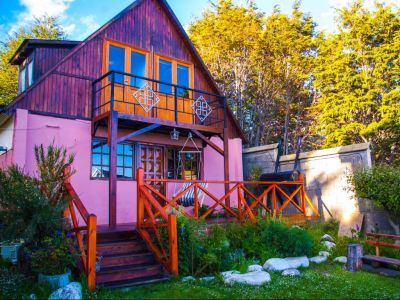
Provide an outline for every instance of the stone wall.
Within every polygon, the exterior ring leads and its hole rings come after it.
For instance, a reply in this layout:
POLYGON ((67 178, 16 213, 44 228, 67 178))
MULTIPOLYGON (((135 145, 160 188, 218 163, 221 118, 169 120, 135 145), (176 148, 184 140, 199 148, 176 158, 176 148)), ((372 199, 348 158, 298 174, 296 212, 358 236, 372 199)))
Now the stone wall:
MULTIPOLYGON (((341 227, 345 231, 344 234, 348 234, 351 228, 356 228, 363 223, 365 230, 369 231, 373 229, 383 232, 387 232, 391 231, 391 227, 387 219, 387 215, 385 211, 378 209, 372 205, 371 201, 363 199, 357 199, 349 189, 350 188, 347 177, 349 173, 356 168, 361 167, 369 167, 372 165, 371 158, 370 144, 356 144, 354 145, 346 146, 301 153, 299 166, 302 173, 305 174, 306 186, 306 191, 317 207, 322 217, 326 219, 333 217, 341 222, 341 227)), ((263 173, 270 173, 274 172, 275 162, 277 155, 277 144, 243 149, 243 156, 244 178, 248 179, 250 171, 254 167, 261 167, 263 173)), ((280 160, 280 171, 288 171, 293 170, 295 157, 295 154, 282 156, 280 160)))

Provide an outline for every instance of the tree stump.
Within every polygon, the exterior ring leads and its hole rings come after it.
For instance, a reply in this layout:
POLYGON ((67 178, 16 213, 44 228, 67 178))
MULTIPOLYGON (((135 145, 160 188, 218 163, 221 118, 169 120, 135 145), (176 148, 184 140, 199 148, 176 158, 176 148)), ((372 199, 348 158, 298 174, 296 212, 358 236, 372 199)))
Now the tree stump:
POLYGON ((363 247, 361 244, 349 244, 348 247, 347 267, 347 271, 355 272, 362 268, 363 247))

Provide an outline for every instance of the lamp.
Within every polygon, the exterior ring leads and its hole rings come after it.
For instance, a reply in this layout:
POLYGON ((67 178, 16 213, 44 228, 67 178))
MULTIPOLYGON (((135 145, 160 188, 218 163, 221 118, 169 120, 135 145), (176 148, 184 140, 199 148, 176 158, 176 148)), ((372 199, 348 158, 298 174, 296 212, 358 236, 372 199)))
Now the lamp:
POLYGON ((8 150, 6 147, 2 146, 0 146, 0 152, 7 152, 8 150))
POLYGON ((179 131, 175 130, 177 129, 175 128, 170 132, 170 136, 171 140, 179 140, 179 133, 180 135, 179 131))

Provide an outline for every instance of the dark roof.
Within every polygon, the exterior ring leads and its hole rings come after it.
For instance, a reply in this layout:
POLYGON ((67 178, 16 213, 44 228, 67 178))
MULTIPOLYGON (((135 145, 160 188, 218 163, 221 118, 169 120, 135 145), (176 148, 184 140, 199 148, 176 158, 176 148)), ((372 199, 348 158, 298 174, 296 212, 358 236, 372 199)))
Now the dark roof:
POLYGON ((20 64, 23 60, 29 56, 33 49, 40 47, 53 48, 69 48, 71 49, 82 42, 78 41, 64 40, 56 40, 34 39, 25 39, 21 44, 14 54, 10 61, 11 64, 16 65, 20 64))

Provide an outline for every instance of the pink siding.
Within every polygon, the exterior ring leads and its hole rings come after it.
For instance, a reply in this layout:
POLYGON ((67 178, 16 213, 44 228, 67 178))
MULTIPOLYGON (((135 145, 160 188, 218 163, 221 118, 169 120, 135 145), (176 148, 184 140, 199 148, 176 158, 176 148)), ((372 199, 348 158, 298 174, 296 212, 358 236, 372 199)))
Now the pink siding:
MULTIPOLYGON (((13 162, 24 168, 31 175, 36 175, 36 166, 33 149, 36 144, 48 145, 54 140, 57 145, 63 145, 71 153, 76 153, 74 167, 77 171, 72 180, 72 184, 81 198, 89 212, 97 215, 99 224, 108 224, 108 180, 90 180, 91 130, 90 121, 66 119, 30 114, 25 110, 17 109, 15 119, 15 126, 13 146, 12 159, 5 160, 0 155, 0 164, 13 162)), ((117 190, 117 223, 136 222, 136 181, 118 181, 117 190)), ((204 170, 205 180, 223 180, 223 157, 213 149, 207 146, 204 150, 204 170)), ((230 143, 230 180, 242 180, 242 147, 240 139, 232 139, 230 143)), ((167 135, 145 134, 135 140, 159 144, 182 145, 184 137, 177 142, 172 142, 167 135)), ((223 185, 209 185, 210 190, 218 196, 222 196, 224 192, 223 185)), ((222 147, 222 141, 213 137, 213 141, 222 147)), ((175 191, 179 190, 180 186, 175 186, 175 191)), ((120 131, 119 136, 127 133, 120 131)), ((99 136, 103 135, 100 129, 99 136)))

